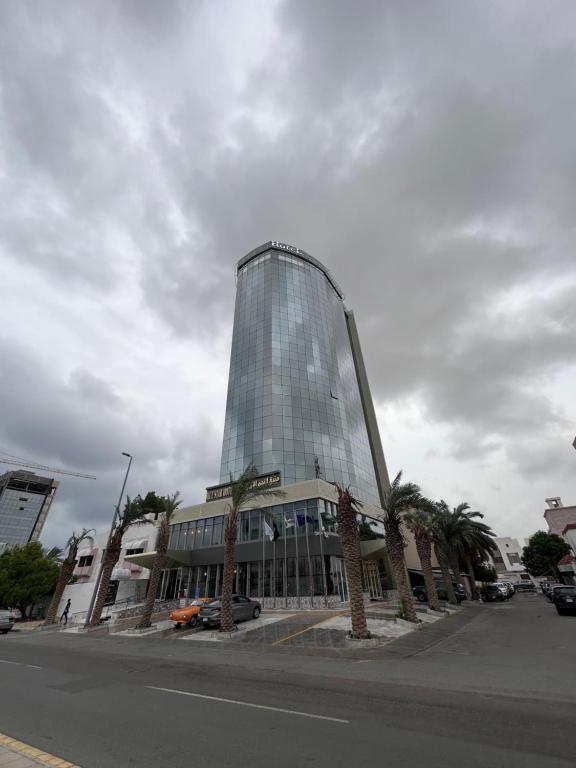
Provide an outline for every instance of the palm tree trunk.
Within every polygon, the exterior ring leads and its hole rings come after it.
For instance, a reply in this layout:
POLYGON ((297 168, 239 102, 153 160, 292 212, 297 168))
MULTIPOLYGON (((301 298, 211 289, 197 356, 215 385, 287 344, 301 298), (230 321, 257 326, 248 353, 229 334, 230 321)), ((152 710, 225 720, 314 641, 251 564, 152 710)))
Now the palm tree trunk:
POLYGON ((415 535, 415 541, 418 554, 421 564, 428 600, 429 607, 433 610, 437 611, 441 610, 432 568, 431 559, 431 542, 428 536, 415 535))
POLYGON ((123 530, 118 530, 113 536, 104 556, 104 564, 97 596, 90 620, 90 626, 95 626, 99 625, 102 613, 106 599, 113 570, 117 563, 120 556, 123 530))
POLYGON ((477 587, 475 578, 474 573, 473 566, 470 555, 467 552, 465 557, 466 561, 466 566, 467 572, 470 582, 471 591, 473 600, 479 600, 479 592, 477 587))
POLYGON ((221 613, 220 628, 220 632, 233 632, 236 628, 234 621, 232 606, 232 599, 234 587, 234 577, 235 549, 237 534, 237 524, 235 520, 232 522, 228 516, 226 520, 224 565, 222 583, 221 613))
POLYGON ((437 541, 434 545, 434 551, 441 570, 449 601, 452 605, 457 605, 458 601, 455 594, 450 573, 448 561, 447 557, 441 545, 437 541))
POLYGON ((58 583, 50 603, 44 622, 44 627, 55 623, 57 618, 57 611, 65 588, 72 576, 74 570, 77 564, 77 559, 71 561, 67 559, 62 564, 60 571, 58 583))
POLYGON ((366 619, 363 596, 361 566, 361 560, 356 519, 356 515, 353 509, 343 504, 339 504, 337 513, 338 527, 346 572, 349 596, 351 623, 351 637, 355 639, 365 639, 370 637, 366 619))
POLYGON ((457 551, 451 546, 449 552, 449 557, 450 565, 452 569, 455 583, 461 584, 462 579, 460 570, 459 557, 457 551))
POLYGON ((399 595, 401 606, 402 618, 415 623, 418 621, 414 604, 413 595, 407 579, 405 559, 404 556, 404 542, 400 532, 386 530, 386 545, 390 558, 394 573, 394 577, 399 595))
POLYGON ((144 629, 152 626, 151 620, 154 610, 157 592, 165 562, 168 545, 168 538, 164 535, 159 535, 159 539, 162 538, 162 541, 158 541, 155 555, 148 586, 148 592, 146 598, 142 615, 140 619, 135 626, 136 629, 144 629))

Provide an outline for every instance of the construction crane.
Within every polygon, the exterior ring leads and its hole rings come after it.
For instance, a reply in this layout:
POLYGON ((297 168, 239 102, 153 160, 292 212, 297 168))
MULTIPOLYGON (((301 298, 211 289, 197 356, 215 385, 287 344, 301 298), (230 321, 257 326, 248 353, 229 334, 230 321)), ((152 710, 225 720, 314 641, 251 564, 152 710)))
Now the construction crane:
POLYGON ((68 470, 54 468, 34 462, 29 461, 23 458, 0 452, 0 463, 16 466, 45 471, 52 473, 72 476, 82 478, 95 480, 98 479, 94 476, 68 470))

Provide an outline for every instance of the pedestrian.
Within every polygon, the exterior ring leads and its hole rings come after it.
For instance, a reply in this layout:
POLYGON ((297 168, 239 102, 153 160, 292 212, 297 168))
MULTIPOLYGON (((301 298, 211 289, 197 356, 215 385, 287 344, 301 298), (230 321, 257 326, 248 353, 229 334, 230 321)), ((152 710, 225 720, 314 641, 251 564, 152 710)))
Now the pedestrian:
POLYGON ((71 605, 71 601, 69 598, 68 600, 65 607, 63 612, 60 618, 60 624, 64 623, 65 627, 67 625, 68 617, 71 605))

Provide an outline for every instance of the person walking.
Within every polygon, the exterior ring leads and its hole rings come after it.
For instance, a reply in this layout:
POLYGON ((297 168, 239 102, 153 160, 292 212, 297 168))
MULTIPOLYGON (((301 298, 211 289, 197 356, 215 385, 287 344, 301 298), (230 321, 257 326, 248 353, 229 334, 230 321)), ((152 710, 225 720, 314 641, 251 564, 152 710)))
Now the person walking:
POLYGON ((60 618, 60 624, 64 623, 65 627, 67 625, 68 617, 71 605, 71 601, 72 600, 68 599, 63 612, 60 618))

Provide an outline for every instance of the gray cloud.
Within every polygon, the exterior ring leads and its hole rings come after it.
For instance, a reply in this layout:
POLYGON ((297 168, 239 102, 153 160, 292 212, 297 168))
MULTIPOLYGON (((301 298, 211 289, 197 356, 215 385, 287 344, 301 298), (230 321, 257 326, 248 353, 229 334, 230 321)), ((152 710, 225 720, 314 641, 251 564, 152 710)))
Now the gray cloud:
POLYGON ((108 457, 129 439, 142 448, 142 478, 186 478, 191 495, 216 478, 223 400, 207 414, 197 383, 168 402, 162 398, 151 341, 140 350, 137 334, 162 334, 162 346, 190 345, 190 366, 212 369, 222 389, 233 308, 233 264, 245 251, 270 238, 294 242, 331 267, 356 314, 374 394, 379 403, 399 410, 402 400, 418 399, 427 424, 447 427, 451 445, 427 447, 447 465, 434 490, 465 465, 498 455, 518 477, 566 484, 564 436, 575 430, 576 415, 566 393, 573 389, 576 352, 573 135, 575 59, 573 3, 558 3, 555 15, 528 3, 363 3, 361 13, 351 1, 295 2, 171 4, 160 10, 156 2, 16 4, 1 9, 0 157, 5 170, 0 183, 0 259, 22 273, 22 284, 45 285, 61 308, 73 294, 75 313, 107 364, 103 373, 89 368, 74 348, 58 349, 57 373, 37 361, 31 327, 22 346, 17 323, 7 326, 10 375, 0 381, 10 414, 0 432, 7 449, 81 467, 108 467, 108 457), (107 307, 123 321, 117 341, 89 320, 94 305, 107 307), (187 412, 180 427, 175 412, 187 412))

